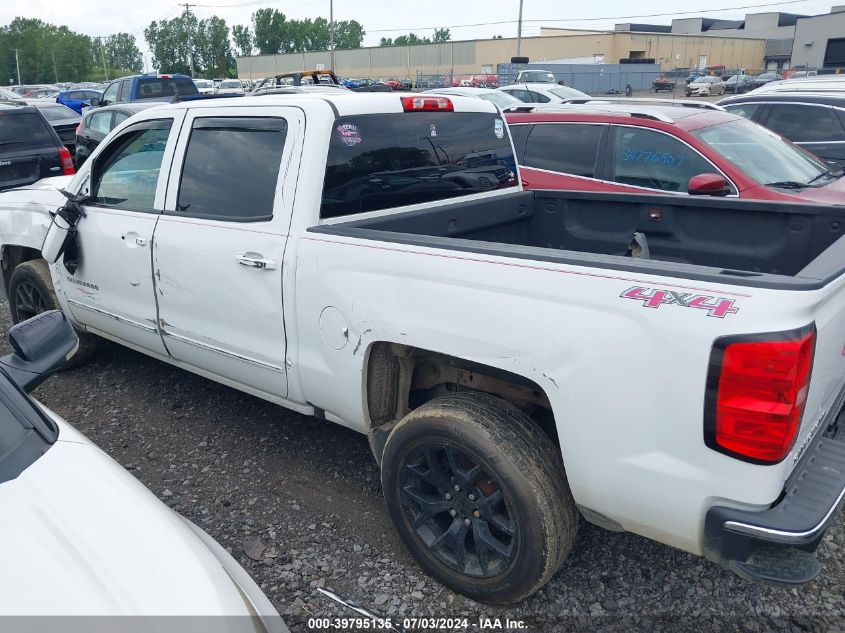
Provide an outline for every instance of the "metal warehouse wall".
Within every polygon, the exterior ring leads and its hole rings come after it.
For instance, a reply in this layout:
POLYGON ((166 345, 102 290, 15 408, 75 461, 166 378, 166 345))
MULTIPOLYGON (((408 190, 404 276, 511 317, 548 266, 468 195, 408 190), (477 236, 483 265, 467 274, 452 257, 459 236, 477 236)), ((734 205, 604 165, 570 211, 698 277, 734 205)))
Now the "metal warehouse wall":
MULTIPOLYGON (((532 62, 573 57, 604 55, 605 62, 616 63, 620 58, 637 57, 654 57, 664 70, 676 67, 698 66, 703 58, 708 65, 722 64, 727 67, 757 69, 762 67, 766 40, 759 39, 680 35, 661 33, 587 32, 585 33, 523 38, 521 54, 529 56, 532 62)), ((452 42, 404 47, 376 47, 335 51, 335 70, 340 76, 385 78, 393 76, 413 77, 419 74, 458 74, 493 73, 498 64, 508 62, 516 54, 517 42, 515 38, 452 42)), ((324 51, 316 53, 239 57, 237 61, 239 78, 261 78, 277 73, 312 68, 319 64, 330 67, 330 53, 324 51)))

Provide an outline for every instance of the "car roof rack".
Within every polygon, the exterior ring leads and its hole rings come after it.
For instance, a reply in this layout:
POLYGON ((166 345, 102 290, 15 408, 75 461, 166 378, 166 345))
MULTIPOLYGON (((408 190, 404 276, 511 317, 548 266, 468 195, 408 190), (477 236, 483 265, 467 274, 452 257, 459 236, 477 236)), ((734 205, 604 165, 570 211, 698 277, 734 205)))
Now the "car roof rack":
POLYGON ((692 100, 674 100, 654 98, 620 97, 614 97, 599 97, 588 99, 568 99, 564 103, 568 105, 577 105, 597 103, 611 103, 617 105, 624 105, 628 103, 637 104, 647 104, 662 107, 680 107, 704 109, 720 111, 724 111, 724 108, 714 103, 692 100))
POLYGON ((666 123, 675 123, 674 119, 669 116, 664 112, 646 107, 639 108, 621 107, 617 104, 609 103, 602 103, 600 99, 593 102, 582 104, 577 104, 564 103, 551 107, 547 103, 541 108, 531 108, 529 111, 518 106, 519 110, 509 110, 509 112, 562 113, 599 114, 627 115, 631 117, 660 121, 666 123))

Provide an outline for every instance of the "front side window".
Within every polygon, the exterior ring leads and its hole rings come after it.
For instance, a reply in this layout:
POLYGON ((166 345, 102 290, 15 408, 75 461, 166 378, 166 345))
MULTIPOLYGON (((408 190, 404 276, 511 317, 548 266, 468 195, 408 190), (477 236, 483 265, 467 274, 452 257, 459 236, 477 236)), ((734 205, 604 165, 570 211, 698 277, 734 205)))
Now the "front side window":
POLYGON ((511 95, 521 101, 527 103, 531 103, 532 101, 531 96, 527 90, 517 89, 503 91, 511 95))
POLYGON ((529 91, 532 101, 538 103, 548 103, 551 99, 547 96, 535 91, 529 91))
POLYGON ((794 104, 773 104, 765 122, 765 126, 793 142, 828 142, 845 140, 845 132, 833 109, 821 106, 794 104))
POLYGON ((603 127, 599 125, 562 124, 536 124, 528 139, 523 163, 525 166, 591 178, 595 176, 595 165, 603 127))
POLYGON ((92 171, 94 184, 92 197, 94 204, 111 207, 142 211, 153 211, 161 165, 172 122, 170 119, 145 122, 132 127, 116 138, 97 159, 92 171))
POLYGON ((704 173, 718 173, 717 169, 694 150, 674 137, 664 133, 642 128, 622 127, 614 127, 613 180, 617 183, 671 192, 687 193, 689 180, 694 176, 704 173))
POLYGON ((760 126, 745 120, 736 120, 694 130, 693 134, 755 181, 762 184, 785 182, 829 184, 821 177, 829 171, 822 162, 786 142, 775 134, 760 126))
POLYGON ((333 123, 321 208, 321 218, 327 218, 440 200, 517 186, 515 158, 505 123, 499 114, 420 111, 389 114, 377 114, 340 117, 333 123))
POLYGON ((286 120, 280 118, 260 117, 214 118, 197 118, 193 124, 184 160, 177 203, 177 214, 231 221, 259 221, 271 219, 287 130, 286 120))
POLYGON ((121 82, 115 82, 110 84, 104 93, 102 99, 103 103, 113 103, 117 101, 118 89, 121 82))

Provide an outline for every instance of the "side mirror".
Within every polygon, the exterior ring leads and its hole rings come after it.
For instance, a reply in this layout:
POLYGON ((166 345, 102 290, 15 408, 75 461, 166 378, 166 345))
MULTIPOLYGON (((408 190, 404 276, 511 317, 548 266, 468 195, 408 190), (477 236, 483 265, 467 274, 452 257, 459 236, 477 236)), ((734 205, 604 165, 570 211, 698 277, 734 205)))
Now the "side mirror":
POLYGON ((96 96, 91 96, 88 101, 90 106, 93 107, 97 107, 101 105, 102 105, 102 100, 101 98, 96 96))
POLYGON ((0 366, 15 383, 23 390, 29 392, 43 382, 53 373, 63 367, 78 349, 78 338, 71 324, 61 311, 54 310, 39 314, 10 328, 8 335, 13 353, 0 358, 0 366))
POLYGON ((708 196, 717 196, 722 197, 728 195, 731 191, 728 183, 724 177, 719 174, 713 173, 704 173, 694 176, 689 180, 688 191, 689 195, 708 196))

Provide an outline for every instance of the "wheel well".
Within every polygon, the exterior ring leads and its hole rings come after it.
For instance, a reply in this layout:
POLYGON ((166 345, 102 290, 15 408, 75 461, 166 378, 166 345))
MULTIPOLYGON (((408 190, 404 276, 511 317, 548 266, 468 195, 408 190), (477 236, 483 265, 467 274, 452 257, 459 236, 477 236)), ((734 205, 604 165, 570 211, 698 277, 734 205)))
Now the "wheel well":
POLYGON ((370 347, 367 361, 365 414, 370 431, 371 448, 379 461, 384 440, 392 427, 409 412, 432 399, 450 392, 472 390, 492 394, 513 404, 530 416, 558 447, 559 443, 550 402, 544 390, 535 382, 513 373, 456 357, 398 344, 379 342, 370 347))
POLYGON ((36 249, 22 246, 12 245, 2 246, 2 266, 3 286, 7 294, 12 273, 17 266, 24 262, 41 258, 41 252, 36 249))

